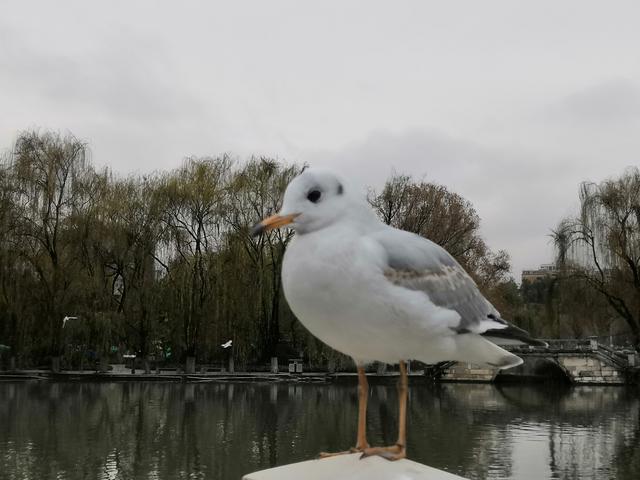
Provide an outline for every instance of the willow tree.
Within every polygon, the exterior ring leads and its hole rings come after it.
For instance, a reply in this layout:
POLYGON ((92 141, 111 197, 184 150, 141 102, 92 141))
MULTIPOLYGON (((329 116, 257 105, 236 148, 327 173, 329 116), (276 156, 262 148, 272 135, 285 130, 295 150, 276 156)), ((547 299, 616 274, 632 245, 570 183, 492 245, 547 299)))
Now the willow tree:
POLYGON ((627 170, 618 178, 606 180, 600 183, 584 182, 580 187, 580 214, 575 217, 565 218, 553 234, 560 264, 567 275, 583 279, 596 292, 604 297, 609 305, 626 323, 632 334, 636 350, 640 350, 640 170, 636 167, 627 170))
POLYGON ((63 348, 62 339, 63 317, 68 313, 65 309, 71 305, 70 298, 75 276, 72 272, 77 265, 77 256, 68 233, 67 220, 77 207, 80 196, 79 184, 87 171, 87 148, 85 143, 70 135, 64 136, 54 133, 24 132, 19 135, 10 160, 10 166, 14 189, 12 199, 17 210, 15 228, 15 252, 28 263, 38 281, 38 289, 32 293, 34 300, 40 303, 44 324, 41 328, 49 342, 48 348, 54 370, 59 369, 59 359, 63 348))
POLYGON ((157 181, 155 177, 130 177, 123 179, 111 179, 99 188, 95 188, 98 199, 94 208, 88 208, 78 223, 79 243, 82 247, 84 263, 93 292, 91 301, 85 302, 85 308, 93 306, 93 310, 85 313, 88 318, 98 313, 102 318, 109 317, 113 324, 123 325, 118 330, 144 362, 145 370, 149 371, 148 357, 151 352, 158 318, 158 310, 155 254, 161 238, 160 207, 157 197, 157 181))
POLYGON ((158 190, 159 207, 162 212, 161 219, 164 226, 164 239, 169 258, 163 263, 167 271, 167 282, 170 286, 170 314, 181 322, 182 347, 186 357, 186 371, 194 371, 196 354, 201 336, 201 328, 205 319, 211 316, 215 283, 218 279, 212 262, 219 247, 224 230, 223 217, 232 163, 230 157, 224 156, 219 158, 187 159, 182 166, 164 177, 158 190))
POLYGON ((0 346, 0 356, 5 348, 9 350, 7 354, 10 358, 10 367, 12 371, 16 366, 16 354, 19 348, 19 328, 18 313, 22 304, 18 298, 23 286, 18 278, 18 260, 13 252, 11 238, 15 225, 14 216, 16 212, 12 196, 12 185, 9 168, 0 163, 0 346))
MULTIPOLYGON (((226 221, 230 227, 229 246, 233 248, 232 242, 242 249, 236 253, 242 254, 247 264, 245 284, 254 293, 251 305, 245 305, 241 313, 245 323, 253 324, 259 340, 251 349, 253 354, 263 359, 276 355, 276 350, 281 338, 281 318, 284 312, 290 313, 283 301, 282 287, 280 271, 285 249, 292 236, 292 232, 286 229, 270 231, 256 238, 251 237, 248 230, 256 222, 278 211, 287 185, 299 172, 299 167, 295 165, 284 165, 268 158, 253 158, 235 173, 229 192, 229 206, 226 217, 226 221)), ((288 331, 293 332, 294 327, 290 322, 288 331)), ((247 303, 246 294, 242 292, 244 302, 247 303)), ((291 323, 296 320, 290 314, 291 323)))

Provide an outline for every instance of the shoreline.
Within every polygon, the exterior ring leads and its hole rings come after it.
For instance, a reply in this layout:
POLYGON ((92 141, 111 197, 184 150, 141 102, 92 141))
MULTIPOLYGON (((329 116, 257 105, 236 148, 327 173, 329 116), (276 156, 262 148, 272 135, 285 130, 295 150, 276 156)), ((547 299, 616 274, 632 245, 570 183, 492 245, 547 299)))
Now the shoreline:
MULTIPOLYGON (((0 383, 9 382, 39 381, 104 382, 163 382, 186 383, 227 383, 250 382, 323 384, 336 383, 343 381, 349 381, 358 377, 356 372, 340 372, 336 373, 318 372, 295 373, 283 372, 276 373, 266 372, 214 372, 189 374, 179 373, 139 373, 79 371, 66 371, 54 373, 49 370, 34 370, 6 371, 0 372, 0 383)), ((421 379, 430 383, 441 383, 494 384, 498 385, 509 384, 544 385, 557 383, 552 378, 527 376, 511 376, 503 381, 438 379, 426 376, 422 370, 410 372, 408 377, 414 381, 421 379)), ((372 383, 380 383, 393 382, 400 374, 392 371, 383 373, 369 373, 367 376, 372 383)), ((634 382, 614 384, 595 383, 565 384, 569 386, 635 386, 634 382)))
MULTIPOLYGON (((37 370, 8 371, 0 372, 0 381, 23 380, 35 380, 114 381, 153 381, 208 382, 253 381, 312 383, 325 383, 347 378, 357 378, 357 373, 347 372, 332 373, 322 372, 291 373, 287 372, 272 373, 268 372, 216 372, 185 374, 181 373, 143 373, 76 371, 51 372, 50 370, 37 370)), ((386 372, 382 374, 369 374, 370 378, 388 379, 400 376, 397 372, 386 372)), ((422 371, 411 372, 410 377, 426 378, 422 371)))

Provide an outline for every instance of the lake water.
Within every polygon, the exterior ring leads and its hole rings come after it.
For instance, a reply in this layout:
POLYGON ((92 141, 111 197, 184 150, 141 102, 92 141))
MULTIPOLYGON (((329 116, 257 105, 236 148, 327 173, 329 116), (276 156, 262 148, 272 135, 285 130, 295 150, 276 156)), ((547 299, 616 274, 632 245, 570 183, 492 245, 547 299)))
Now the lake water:
MULTIPOLYGON (((355 383, 311 384, 209 383, 190 384, 143 382, 100 383, 0 383, 0 480, 53 479, 240 479, 242 473, 308 459, 323 450, 335 451, 348 448, 355 440, 357 393, 355 383)), ((473 479, 640 479, 640 402, 637 390, 620 387, 556 387, 473 384, 429 384, 421 379, 413 379, 409 396, 408 455, 414 460, 473 479)), ((372 385, 369 407, 369 441, 373 444, 392 444, 396 438, 397 393, 393 384, 372 385)))

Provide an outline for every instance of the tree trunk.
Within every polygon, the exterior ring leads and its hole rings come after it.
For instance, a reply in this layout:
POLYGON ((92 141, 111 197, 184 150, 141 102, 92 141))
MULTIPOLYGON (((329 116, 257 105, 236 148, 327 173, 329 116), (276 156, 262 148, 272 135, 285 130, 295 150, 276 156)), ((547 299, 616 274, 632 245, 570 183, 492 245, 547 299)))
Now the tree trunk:
POLYGON ((144 356, 143 359, 144 370, 145 374, 149 374, 151 373, 150 364, 149 360, 147 356, 144 356))
POLYGON ((55 373, 61 372, 60 371, 60 360, 61 360, 60 356, 56 355, 51 358, 51 371, 55 373))
POLYGON ((336 363, 335 358, 331 357, 328 360, 327 365, 327 369, 329 373, 335 373, 336 371, 336 363))
POLYGON ((230 356, 229 359, 229 373, 235 373, 234 360, 233 356, 230 356))
POLYGON ((186 374, 191 374, 195 373, 195 366, 196 358, 193 356, 187 356, 186 360, 185 371, 186 374))
POLYGON ((9 370, 11 371, 15 371, 16 369, 16 359, 15 355, 13 355, 10 357, 9 370))
POLYGON ((98 370, 100 373, 104 373, 108 371, 108 364, 107 359, 106 359, 102 357, 99 359, 98 366, 98 370))

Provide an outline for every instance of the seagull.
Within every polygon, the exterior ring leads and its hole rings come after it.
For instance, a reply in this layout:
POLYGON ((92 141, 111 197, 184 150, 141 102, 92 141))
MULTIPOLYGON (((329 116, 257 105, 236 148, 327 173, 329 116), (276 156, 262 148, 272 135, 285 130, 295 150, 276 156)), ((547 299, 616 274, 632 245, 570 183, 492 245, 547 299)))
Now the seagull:
POLYGON ((79 317, 73 316, 65 316, 63 319, 63 329, 66 324, 67 321, 71 320, 75 320, 79 317))
POLYGON ((250 231, 254 236, 275 228, 292 227, 296 234, 287 247, 282 264, 282 278, 284 294, 294 314, 312 334, 334 349, 353 358, 357 367, 359 386, 359 413, 356 446, 344 452, 319 454, 323 457, 362 451, 362 457, 377 455, 390 460, 406 458, 407 360, 417 360, 430 364, 446 361, 471 362, 505 370, 523 363, 520 358, 497 345, 501 342, 540 345, 545 343, 530 337, 528 333, 502 319, 499 313, 481 293, 472 278, 446 250, 426 238, 382 223, 364 198, 342 178, 331 171, 310 168, 305 170, 290 182, 285 192, 280 212, 261 221, 250 231), (366 415, 368 388, 364 366, 375 361, 399 365, 399 428, 397 444, 385 447, 371 447, 366 440, 366 415))
POLYGON ((232 340, 228 340, 228 341, 220 345, 224 349, 226 349, 232 346, 232 340))

